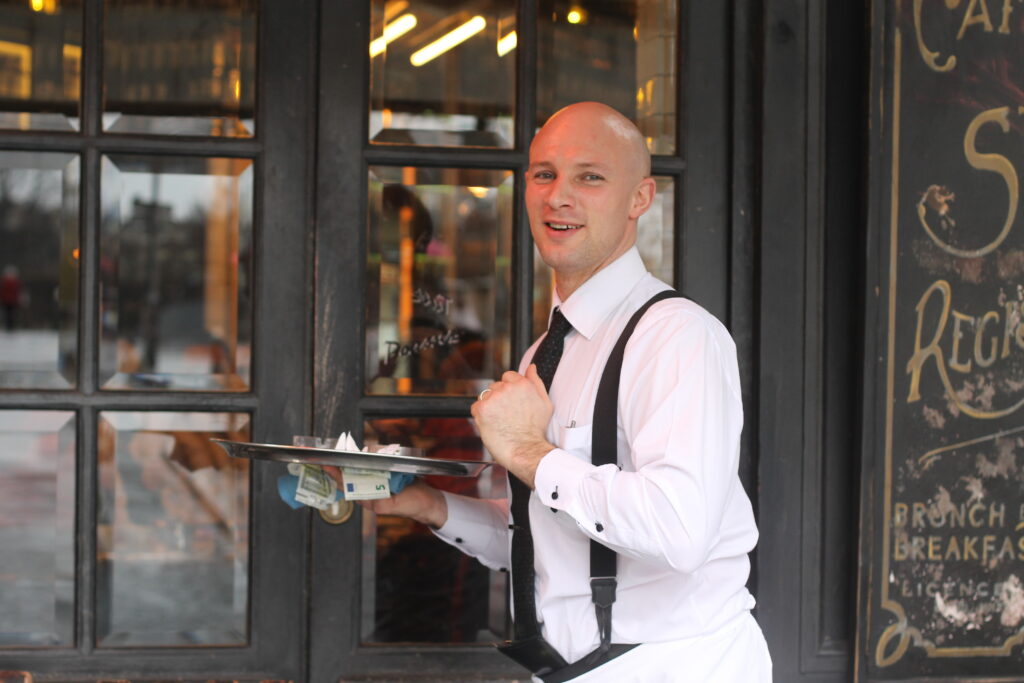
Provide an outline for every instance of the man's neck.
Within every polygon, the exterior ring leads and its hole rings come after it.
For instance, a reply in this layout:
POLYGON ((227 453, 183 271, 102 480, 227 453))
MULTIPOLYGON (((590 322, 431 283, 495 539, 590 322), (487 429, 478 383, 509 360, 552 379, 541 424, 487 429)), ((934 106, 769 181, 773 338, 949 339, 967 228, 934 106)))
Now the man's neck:
POLYGON ((561 276, 555 273, 555 287, 560 301, 564 302, 583 284, 589 279, 589 275, 582 278, 573 278, 569 276, 561 276))
POLYGON ((598 273, 619 259, 634 246, 632 242, 614 254, 598 267, 591 271, 574 271, 570 272, 560 271, 554 271, 555 287, 560 300, 564 302, 577 290, 598 273))

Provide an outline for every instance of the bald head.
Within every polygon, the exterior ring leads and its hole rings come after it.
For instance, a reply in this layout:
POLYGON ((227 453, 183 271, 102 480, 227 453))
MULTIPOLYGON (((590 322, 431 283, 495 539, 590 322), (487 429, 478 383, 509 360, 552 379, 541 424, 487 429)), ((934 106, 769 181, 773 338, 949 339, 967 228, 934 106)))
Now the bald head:
POLYGON ((644 178, 650 175, 650 154, 643 136, 632 121, 613 108, 600 102, 580 102, 564 107, 551 116, 540 130, 534 140, 534 145, 544 137, 552 135, 561 137, 570 132, 591 138, 603 145, 613 145, 621 160, 629 164, 638 175, 637 179, 644 178))
POLYGON ((543 260, 555 271, 558 294, 564 300, 593 275, 629 250, 636 241, 638 221, 653 203, 657 185, 650 176, 650 157, 643 137, 631 121, 607 105, 594 102, 584 102, 568 106, 552 116, 537 134, 530 147, 530 163, 526 173, 526 206, 533 238, 543 260))

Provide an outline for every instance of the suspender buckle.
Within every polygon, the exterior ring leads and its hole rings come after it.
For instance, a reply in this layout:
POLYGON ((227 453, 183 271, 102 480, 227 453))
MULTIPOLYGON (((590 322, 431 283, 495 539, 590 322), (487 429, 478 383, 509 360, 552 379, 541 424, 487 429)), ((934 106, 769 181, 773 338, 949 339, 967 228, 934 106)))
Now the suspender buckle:
POLYGON ((595 611, 600 639, 599 651, 606 651, 611 645, 612 605, 616 598, 617 581, 615 577, 591 577, 592 600, 595 606, 595 611))

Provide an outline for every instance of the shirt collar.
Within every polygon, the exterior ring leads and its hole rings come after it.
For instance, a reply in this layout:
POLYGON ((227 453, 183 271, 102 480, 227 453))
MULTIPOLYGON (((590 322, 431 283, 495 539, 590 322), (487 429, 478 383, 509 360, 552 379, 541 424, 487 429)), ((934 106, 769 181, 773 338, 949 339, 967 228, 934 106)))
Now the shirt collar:
POLYGON ((632 289, 648 273, 637 249, 634 245, 614 261, 593 275, 586 281, 563 302, 555 291, 552 309, 557 306, 576 331, 590 340, 610 313, 624 301, 632 289))

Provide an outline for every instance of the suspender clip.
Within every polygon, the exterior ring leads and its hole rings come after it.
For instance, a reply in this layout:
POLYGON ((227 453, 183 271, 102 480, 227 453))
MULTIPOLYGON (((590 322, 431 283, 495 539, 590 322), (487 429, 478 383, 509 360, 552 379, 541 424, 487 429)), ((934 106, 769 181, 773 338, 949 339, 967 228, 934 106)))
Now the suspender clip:
POLYGON ((599 650, 606 651, 611 645, 612 605, 616 598, 617 581, 615 577, 591 577, 592 600, 595 606, 595 612, 600 638, 600 645, 599 650))

